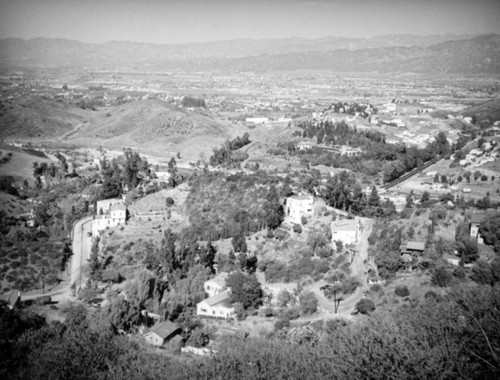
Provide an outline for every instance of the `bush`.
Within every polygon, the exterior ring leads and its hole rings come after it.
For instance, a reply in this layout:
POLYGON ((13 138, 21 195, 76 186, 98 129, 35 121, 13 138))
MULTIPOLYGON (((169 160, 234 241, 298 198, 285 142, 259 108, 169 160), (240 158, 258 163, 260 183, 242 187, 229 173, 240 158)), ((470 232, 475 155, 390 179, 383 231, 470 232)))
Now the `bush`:
POLYGON ((362 298, 356 305, 355 307, 356 311, 362 314, 368 314, 372 312, 376 309, 374 302, 368 299, 362 298))
POLYGON ((307 292, 300 295, 299 299, 300 307, 302 316, 303 315, 309 315, 315 313, 317 310, 318 302, 317 298, 315 294, 311 292, 307 292))
POLYGON ((302 232, 302 228, 300 224, 294 224, 293 229, 294 232, 300 234, 302 232))
POLYGON ((167 197, 166 200, 166 205, 169 207, 173 205, 174 205, 174 201, 171 197, 167 197))
POLYGON ((441 267, 435 270, 432 276, 431 280, 432 284, 436 285, 440 287, 445 287, 449 286, 452 280, 452 275, 445 268, 441 267))
POLYGON ((296 319, 300 317, 300 313, 298 309, 296 308, 289 308, 283 313, 282 317, 283 319, 292 320, 296 319))
POLYGON ((278 331, 284 328, 288 328, 290 325, 290 321, 288 318, 284 317, 277 320, 274 325, 274 331, 278 331))
POLYGON ((406 297, 410 295, 410 293, 407 287, 408 286, 403 285, 401 286, 397 286, 395 290, 395 294, 400 297, 406 297))

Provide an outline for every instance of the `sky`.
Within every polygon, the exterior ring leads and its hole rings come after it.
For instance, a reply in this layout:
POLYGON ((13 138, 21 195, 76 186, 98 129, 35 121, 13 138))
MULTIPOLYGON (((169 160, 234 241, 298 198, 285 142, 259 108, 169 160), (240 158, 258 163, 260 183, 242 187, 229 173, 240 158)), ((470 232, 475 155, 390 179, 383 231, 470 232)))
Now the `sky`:
POLYGON ((500 33, 500 0, 0 0, 0 38, 16 37, 27 39, 39 37, 75 39, 84 42, 131 41, 151 43, 181 43, 202 42, 246 38, 259 39, 296 37, 315 38, 338 36, 361 38, 390 34, 408 34, 427 35, 451 33, 462 34, 500 33))

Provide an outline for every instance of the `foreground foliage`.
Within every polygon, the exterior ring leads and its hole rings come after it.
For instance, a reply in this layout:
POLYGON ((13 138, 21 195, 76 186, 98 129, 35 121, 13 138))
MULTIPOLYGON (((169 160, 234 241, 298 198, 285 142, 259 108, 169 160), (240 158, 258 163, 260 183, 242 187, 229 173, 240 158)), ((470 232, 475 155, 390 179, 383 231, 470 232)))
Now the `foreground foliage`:
POLYGON ((166 378, 181 379, 213 378, 226 379, 263 379, 278 378, 301 379, 411 379, 441 378, 446 379, 491 379, 500 377, 500 288, 468 284, 454 289, 444 298, 430 297, 418 304, 404 306, 390 314, 375 311, 372 315, 350 323, 336 320, 283 330, 265 338, 234 338, 221 344, 218 354, 211 358, 192 358, 187 362, 176 356, 160 355, 123 336, 118 336, 106 321, 97 321, 78 310, 69 313, 65 324, 57 323, 42 326, 35 316, 3 309, 0 315, 1 352, 0 375, 4 378, 40 378, 63 379, 67 378, 122 379, 166 378))

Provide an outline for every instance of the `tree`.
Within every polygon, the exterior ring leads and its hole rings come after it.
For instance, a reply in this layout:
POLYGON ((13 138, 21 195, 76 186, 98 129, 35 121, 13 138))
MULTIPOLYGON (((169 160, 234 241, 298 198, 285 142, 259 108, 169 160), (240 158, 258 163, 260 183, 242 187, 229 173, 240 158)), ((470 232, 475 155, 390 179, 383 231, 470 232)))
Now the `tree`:
POLYGON ((373 187, 370 194, 369 201, 369 205, 372 206, 379 206, 380 200, 376 186, 373 186, 373 187))
POLYGON ((374 302, 368 299, 363 298, 356 304, 355 309, 356 311, 362 314, 369 314, 375 310, 376 308, 374 302))
POLYGON ((269 190, 266 197, 266 221, 267 225, 270 230, 274 230, 280 226, 284 219, 284 212, 283 207, 280 201, 278 193, 276 188, 273 184, 269 190))
POLYGON ((468 237, 464 237, 457 242, 457 248, 458 254, 461 258, 462 261, 466 264, 471 263, 475 261, 479 258, 479 252, 477 242, 475 239, 468 237))
MULTIPOLYGON (((483 260, 478 260, 472 268, 471 272, 471 279, 476 282, 480 284, 490 285, 494 285, 495 281, 494 282, 495 277, 494 273, 493 268, 489 263, 483 260)), ((500 273, 496 275, 500 275, 500 273)))
POLYGON ((305 292, 300 295, 299 299, 299 303, 302 316, 303 315, 309 315, 315 313, 317 310, 318 304, 318 300, 315 294, 311 292, 305 292))
POLYGON ((177 169, 176 161, 174 157, 172 157, 168 163, 168 171, 170 175, 168 182, 169 182, 169 186, 174 187, 178 186, 177 169))
POLYGON ((489 214, 482 222, 479 227, 479 232, 483 238, 485 243, 489 245, 493 245, 496 252, 500 253, 500 211, 498 211, 489 214))
POLYGON ((278 306, 283 307, 285 307, 289 305, 290 302, 291 304, 292 299, 292 295, 285 289, 284 289, 279 292, 277 300, 278 306))
POLYGON ((411 190, 411 191, 406 198, 406 208, 412 208, 414 204, 413 197, 413 190, 411 190))
POLYGON ((241 230, 233 237, 231 242, 235 252, 247 253, 247 248, 246 239, 244 234, 242 230, 241 230))
POLYGON ((119 297, 111 302, 111 304, 107 310, 105 310, 105 314, 107 314, 107 318, 110 323, 114 327, 119 330, 129 331, 132 327, 139 324, 141 319, 141 314, 138 305, 134 303, 128 301, 121 297, 119 297))
POLYGON ((445 287, 449 286, 453 278, 452 274, 449 272, 443 267, 440 267, 435 269, 431 279, 431 282, 435 285, 439 286, 440 287, 445 287))
POLYGON ((245 274, 238 271, 229 275, 227 279, 227 285, 231 290, 232 303, 240 303, 245 310, 255 308, 262 304, 263 296, 263 292, 259 282, 254 274, 245 274))

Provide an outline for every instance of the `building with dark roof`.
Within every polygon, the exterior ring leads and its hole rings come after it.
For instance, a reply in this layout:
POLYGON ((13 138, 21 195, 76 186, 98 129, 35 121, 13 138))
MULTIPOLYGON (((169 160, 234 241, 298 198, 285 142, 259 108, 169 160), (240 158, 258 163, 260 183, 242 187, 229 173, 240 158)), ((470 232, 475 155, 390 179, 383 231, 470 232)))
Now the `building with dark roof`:
POLYGON ((170 321, 165 321, 160 323, 155 326, 149 331, 144 334, 144 337, 148 343, 153 344, 151 345, 161 346, 170 341, 182 332, 178 325, 170 321))

